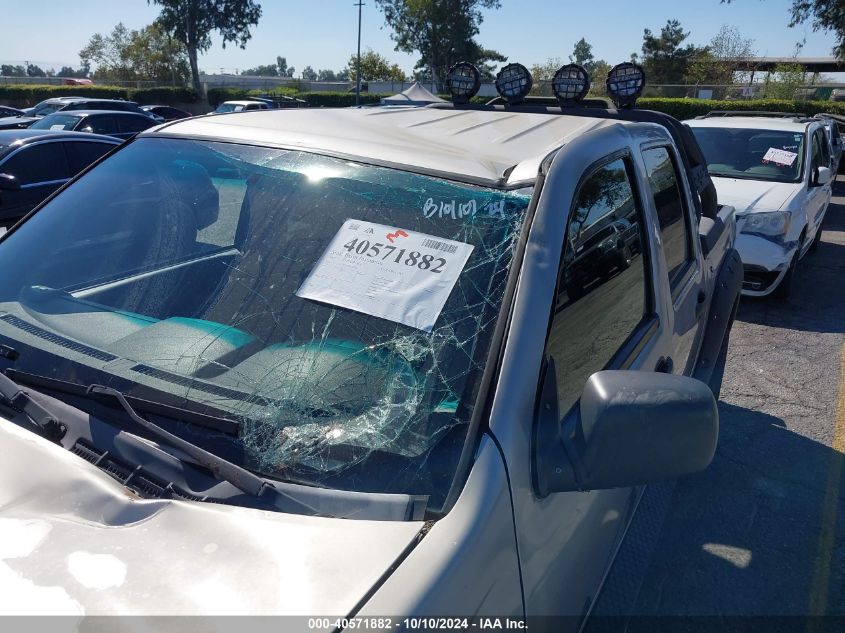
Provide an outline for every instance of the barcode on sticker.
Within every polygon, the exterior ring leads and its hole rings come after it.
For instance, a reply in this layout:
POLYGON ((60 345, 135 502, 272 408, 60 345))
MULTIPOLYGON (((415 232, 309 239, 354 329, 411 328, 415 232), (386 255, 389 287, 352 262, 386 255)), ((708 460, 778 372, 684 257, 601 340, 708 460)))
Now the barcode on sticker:
POLYGON ((425 239, 422 245, 425 247, 441 251, 447 253, 453 254, 457 252, 457 245, 447 243, 435 240, 425 239))

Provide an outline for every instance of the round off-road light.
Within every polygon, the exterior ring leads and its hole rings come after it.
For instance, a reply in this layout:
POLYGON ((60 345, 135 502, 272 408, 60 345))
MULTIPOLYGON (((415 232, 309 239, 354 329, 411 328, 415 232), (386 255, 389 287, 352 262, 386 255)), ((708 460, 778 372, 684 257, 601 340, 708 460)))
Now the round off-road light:
POLYGON ((479 92, 481 84, 481 79, 479 70, 472 64, 468 62, 458 62, 449 69, 447 76, 447 83, 454 103, 466 103, 479 92))
POLYGON ((606 82, 608 93, 618 107, 633 105, 641 94, 645 85, 645 72, 641 65, 630 62, 624 62, 613 67, 608 74, 606 82))
POLYGON ((517 104, 523 101, 530 91, 533 85, 532 75, 525 66, 517 63, 513 63, 507 65, 500 70, 496 77, 495 84, 497 92, 510 104, 517 104))
POLYGON ((552 88, 555 95, 560 102, 574 102, 581 101, 587 94, 590 88, 591 83, 589 75, 583 67, 577 64, 569 64, 560 68, 555 74, 552 81, 552 88))

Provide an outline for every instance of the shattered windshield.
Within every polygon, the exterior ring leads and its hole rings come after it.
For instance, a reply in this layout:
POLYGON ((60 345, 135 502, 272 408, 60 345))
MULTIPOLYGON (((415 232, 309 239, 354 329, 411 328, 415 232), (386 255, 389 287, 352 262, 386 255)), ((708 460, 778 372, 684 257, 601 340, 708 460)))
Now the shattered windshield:
POLYGON ((201 444, 266 476, 347 490, 429 495, 433 507, 443 500, 453 478, 501 307, 506 279, 532 190, 502 191, 296 151, 179 139, 140 138, 83 176, 5 239, 0 249, 0 341, 20 351, 16 369, 75 383, 101 382, 150 401, 166 393, 194 411, 221 414, 237 421, 237 433, 179 428, 201 444))

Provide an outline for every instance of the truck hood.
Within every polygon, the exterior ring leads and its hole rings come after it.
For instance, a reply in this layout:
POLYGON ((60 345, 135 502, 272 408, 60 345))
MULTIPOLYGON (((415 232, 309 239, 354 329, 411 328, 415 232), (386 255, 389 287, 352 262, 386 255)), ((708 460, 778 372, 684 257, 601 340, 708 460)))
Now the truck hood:
POLYGON ((801 183, 782 183, 718 177, 713 177, 713 181, 717 191, 718 200, 720 204, 734 206, 738 214, 762 211, 775 211, 781 209, 794 193, 801 187, 801 183))
POLYGON ((299 516, 212 504, 178 501, 142 500, 88 462, 0 417, 0 568, 0 615, 195 615, 347 615, 415 541, 423 523, 363 521, 299 516))

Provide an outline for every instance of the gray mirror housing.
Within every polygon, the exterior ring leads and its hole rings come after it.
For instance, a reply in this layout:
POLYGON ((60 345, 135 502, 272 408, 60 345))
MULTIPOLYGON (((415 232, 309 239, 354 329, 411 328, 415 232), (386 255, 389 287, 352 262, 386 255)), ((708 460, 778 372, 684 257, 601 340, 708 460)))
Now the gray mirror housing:
POLYGON ((829 167, 819 167, 817 170, 815 185, 822 186, 831 182, 833 176, 832 171, 829 167))
POLYGON ((605 371, 594 374, 587 382, 576 413, 560 423, 556 408, 556 390, 550 382, 555 368, 552 362, 546 374, 535 431, 534 480, 537 496, 544 497, 554 492, 605 489, 638 485, 660 480, 671 479, 703 470, 712 461, 718 438, 718 410, 712 393, 707 385, 691 378, 661 373, 630 371, 605 371))

